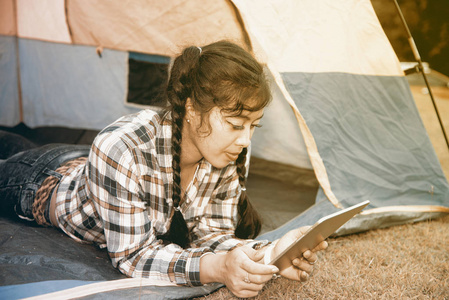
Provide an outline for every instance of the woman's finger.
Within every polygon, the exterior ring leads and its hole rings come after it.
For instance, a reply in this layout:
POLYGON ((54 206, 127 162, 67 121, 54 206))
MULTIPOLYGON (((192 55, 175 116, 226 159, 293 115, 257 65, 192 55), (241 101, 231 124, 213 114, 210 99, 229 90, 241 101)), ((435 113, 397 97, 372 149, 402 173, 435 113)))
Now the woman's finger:
POLYGON ((327 241, 324 241, 322 242, 315 247, 312 251, 315 252, 321 251, 327 249, 328 245, 327 241))
POLYGON ((242 252, 246 254, 247 258, 246 259, 242 259, 242 263, 241 268, 247 272, 251 274, 266 275, 272 276, 272 274, 279 272, 279 270, 276 266, 272 265, 267 265, 255 262, 253 259, 256 257, 256 252, 253 248, 248 249, 243 246, 242 248, 241 246, 242 252))
POLYGON ((247 273, 245 277, 244 279, 243 277, 243 281, 245 284, 245 289, 254 290, 261 290, 266 282, 273 277, 264 275, 266 276, 255 275, 248 273, 247 273), (262 278, 262 277, 267 277, 263 279, 262 278))
POLYGON ((289 233, 291 233, 295 238, 295 239, 299 238, 305 234, 310 228, 312 226, 304 226, 290 231, 289 233))
POLYGON ((248 273, 249 275, 249 280, 251 283, 258 284, 262 285, 262 286, 267 282, 273 278, 273 274, 275 273, 272 273, 265 275, 256 274, 248 273))
POLYGON ((303 257, 311 264, 313 264, 317 261, 318 257, 315 253, 309 250, 308 250, 303 253, 303 257))
POLYGON ((292 262, 293 265, 301 271, 305 271, 307 273, 311 273, 313 270, 313 265, 308 262, 308 261, 301 259, 295 258, 292 262))
POLYGON ((302 271, 300 275, 300 281, 303 282, 307 281, 309 278, 309 274, 307 273, 308 272, 302 271))

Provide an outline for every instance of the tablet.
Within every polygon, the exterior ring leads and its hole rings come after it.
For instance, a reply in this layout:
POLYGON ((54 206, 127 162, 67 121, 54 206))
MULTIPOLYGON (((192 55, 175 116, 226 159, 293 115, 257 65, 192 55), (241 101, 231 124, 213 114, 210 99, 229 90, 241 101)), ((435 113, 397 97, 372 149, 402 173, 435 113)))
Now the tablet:
POLYGON ((323 241, 354 216, 365 208, 371 201, 368 200, 324 217, 320 219, 301 236, 276 257, 271 260, 270 264, 277 266, 281 270, 291 266, 291 261, 307 250, 315 248, 320 243, 323 241))

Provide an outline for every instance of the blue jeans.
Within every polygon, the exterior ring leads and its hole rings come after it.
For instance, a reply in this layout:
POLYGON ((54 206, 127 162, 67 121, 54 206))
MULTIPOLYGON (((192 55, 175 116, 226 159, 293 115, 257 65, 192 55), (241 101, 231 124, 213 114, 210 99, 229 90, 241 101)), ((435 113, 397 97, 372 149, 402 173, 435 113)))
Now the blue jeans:
MULTIPOLYGON (((83 145, 55 144, 49 144, 20 152, 6 159, 0 161, 0 210, 1 214, 10 216, 17 215, 23 219, 33 221, 32 208, 36 193, 44 180, 51 175, 59 179, 63 176, 55 171, 62 163, 79 157, 88 156, 91 146, 83 145)), ((50 201, 47 201, 48 205, 45 214, 47 221, 49 221, 49 207, 50 201)))

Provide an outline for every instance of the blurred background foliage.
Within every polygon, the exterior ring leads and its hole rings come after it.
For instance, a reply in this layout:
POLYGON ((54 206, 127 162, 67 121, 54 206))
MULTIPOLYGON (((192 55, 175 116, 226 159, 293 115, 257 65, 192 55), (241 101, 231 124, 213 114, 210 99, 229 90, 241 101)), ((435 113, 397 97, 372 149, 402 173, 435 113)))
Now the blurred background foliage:
MULTIPOLYGON (((419 51, 422 61, 429 63, 430 68, 449 76, 449 0, 397 0, 419 51)), ((371 0, 381 24, 393 47, 400 61, 415 61, 413 54, 408 42, 406 33, 396 9, 393 0, 371 0)))

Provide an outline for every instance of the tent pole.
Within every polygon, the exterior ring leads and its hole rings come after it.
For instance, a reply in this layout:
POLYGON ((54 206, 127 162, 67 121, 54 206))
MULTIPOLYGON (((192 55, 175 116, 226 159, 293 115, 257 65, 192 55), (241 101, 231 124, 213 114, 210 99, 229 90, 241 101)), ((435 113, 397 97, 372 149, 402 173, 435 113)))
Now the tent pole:
POLYGON ((423 67, 422 61, 414 40, 409 29, 398 3, 397 0, 393 0, 406 32, 408 41, 410 45, 416 61, 417 61, 419 70, 423 76, 426 85, 430 96, 441 128, 448 148, 449 150, 449 141, 442 121, 429 83, 423 67))

